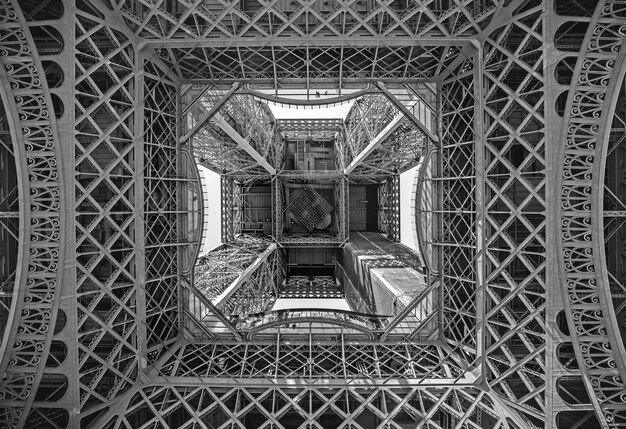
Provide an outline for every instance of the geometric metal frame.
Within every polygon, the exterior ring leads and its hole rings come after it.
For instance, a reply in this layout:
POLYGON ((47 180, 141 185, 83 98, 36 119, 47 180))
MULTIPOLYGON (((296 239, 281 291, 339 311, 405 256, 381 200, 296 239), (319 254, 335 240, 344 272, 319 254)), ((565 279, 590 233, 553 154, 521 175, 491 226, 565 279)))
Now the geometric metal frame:
POLYGON ((20 277, 11 305, 14 316, 3 337, 0 392, 4 407, 0 420, 7 428, 43 424, 58 427, 128 427, 146 423, 154 426, 201 425, 206 414, 217 408, 239 426, 250 408, 278 427, 283 416, 298 409, 309 424, 320 428, 319 416, 335 412, 357 428, 360 413, 341 408, 340 396, 358 400, 384 423, 398 428, 406 412, 418 427, 526 427, 559 425, 554 410, 595 410, 602 428, 624 425, 624 352, 606 278, 601 201, 606 144, 617 93, 625 74, 623 4, 600 0, 593 15, 578 16, 574 21, 590 23, 585 38, 577 38, 582 54, 573 71, 562 120, 552 112, 559 103, 549 61, 555 50, 546 44, 550 25, 567 20, 555 17, 555 7, 540 2, 480 3, 465 1, 445 6, 433 1, 418 2, 400 11, 382 1, 374 3, 375 14, 366 15, 349 1, 330 11, 299 0, 288 17, 269 3, 253 14, 228 1, 219 17, 194 4, 179 14, 168 12, 165 2, 66 3, 65 15, 56 22, 50 9, 40 14, 25 3, 5 0, 0 5, 0 54, 3 104, 13 123, 11 136, 21 179, 20 277), (358 362, 374 355, 380 377, 383 358, 394 354, 392 343, 366 344, 346 330, 315 352, 312 336, 289 339, 289 333, 239 342, 235 336, 222 344, 241 349, 241 362, 262 362, 273 357, 272 367, 286 366, 282 377, 247 377, 242 365, 199 383, 192 371, 179 379, 169 365, 187 365, 200 355, 216 366, 219 344, 198 343, 187 332, 183 309, 184 278, 178 270, 186 242, 178 238, 176 218, 188 210, 177 197, 187 179, 178 177, 183 152, 178 125, 180 83, 192 76, 193 59, 178 68, 172 58, 192 57, 215 46, 217 64, 228 56, 226 45, 232 41, 233 63, 242 70, 223 82, 255 78, 246 61, 256 55, 263 58, 257 79, 261 86, 279 87, 305 83, 310 89, 338 78, 344 86, 359 83, 358 69, 369 54, 378 60, 369 77, 389 66, 386 77, 376 80, 388 85, 415 69, 398 60, 408 40, 432 55, 419 79, 436 79, 441 117, 436 176, 431 178, 439 205, 429 208, 441 234, 428 244, 438 253, 442 336, 433 342, 444 372, 457 368, 476 377, 473 386, 429 387, 426 377, 407 388, 393 385, 404 378, 397 367, 389 366, 388 386, 368 396, 347 377, 379 385, 358 362), (559 309, 565 308, 579 369, 565 369, 557 360, 559 336, 550 332, 559 309), (559 399, 553 374, 582 377, 592 402, 571 406, 559 399), (316 385, 292 394, 282 387, 267 387, 275 380, 303 382, 314 372, 336 375, 340 387, 327 397, 316 385), (59 90, 48 88, 41 58, 65 60, 66 79, 59 90), (96 126, 98 113, 108 111, 111 127, 94 131, 100 150, 82 140, 81 118, 96 126), (61 52, 45 43, 49 22, 72 23, 63 31, 61 52), (354 369, 324 373, 327 363, 315 360, 332 351, 354 369), (98 207, 97 187, 112 193, 111 206, 123 203, 126 208, 112 213, 108 206, 98 207), (105 176, 84 184, 78 181, 84 160, 105 176), (95 268, 106 259, 114 269, 109 275, 130 280, 119 288, 95 268), (326 76, 319 67, 323 56, 340 52, 341 59, 326 76), (354 24, 353 33, 345 33, 334 24, 343 12, 354 24), (287 56, 303 51, 305 60, 291 71, 285 67, 287 56), (331 398, 319 413, 300 404, 302 398, 312 401, 331 398), (48 357, 56 356, 58 342, 65 343, 67 352, 56 367, 48 357), (109 74, 113 87, 98 89, 98 73, 109 74), (360 31, 361 40, 353 52, 341 46, 360 31), (112 153, 115 163, 99 166, 97 153, 112 153), (268 40, 265 46, 250 48, 250 34, 268 40), (266 408, 263 395, 273 395, 273 405, 287 403, 282 409, 266 408), (384 48, 366 48, 385 44, 395 31, 403 34, 384 48), (81 214, 79 199, 91 202, 92 207, 81 214), (101 255, 85 250, 84 242, 91 241, 101 255), (253 405, 230 406, 231 396, 253 405), (203 408, 198 397, 208 397, 214 403, 203 408), (227 379, 242 385, 223 391, 227 379), (447 415, 447 423, 435 423, 434 415, 447 415), (410 27, 418 15, 425 26, 410 27), (561 243, 563 255, 548 250, 561 243), (273 13, 280 24, 263 21, 273 13), (319 49, 326 31, 328 48, 319 49), (76 219, 93 215, 96 223, 76 219), (548 270, 563 272, 563 281, 548 270), (309 65, 312 74, 298 74, 309 65))

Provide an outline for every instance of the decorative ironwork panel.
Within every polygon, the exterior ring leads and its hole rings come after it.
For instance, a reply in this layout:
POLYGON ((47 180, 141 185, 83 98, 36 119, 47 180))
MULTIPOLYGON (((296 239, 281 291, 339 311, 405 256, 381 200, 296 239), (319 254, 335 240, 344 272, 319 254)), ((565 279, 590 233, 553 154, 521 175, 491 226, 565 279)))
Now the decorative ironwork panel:
MULTIPOLYGON (((12 147, 21 172, 22 217, 21 222, 19 266, 14 277, 13 296, 11 304, 13 319, 6 321, 0 365, 0 400, 7 405, 0 417, 0 424, 6 427, 21 427, 33 418, 32 406, 36 396, 46 401, 46 379, 43 370, 48 354, 58 307, 60 259, 63 249, 61 238, 61 208, 65 199, 61 193, 60 162, 57 157, 59 152, 55 115, 62 106, 53 107, 44 69, 37 51, 49 40, 32 37, 42 28, 35 23, 28 29, 26 18, 17 3, 6 1, 0 3, 0 59, 4 108, 14 122, 12 147)), ((58 40, 53 40, 49 47, 52 52, 58 52, 58 40)))
POLYGON ((560 170, 562 222, 560 226, 559 243, 563 246, 562 271, 565 278, 562 287, 567 303, 567 315, 580 368, 594 394, 591 402, 600 409, 602 426, 622 428, 626 421, 626 399, 624 348, 615 318, 604 250, 602 205, 606 152, 615 105, 624 76, 625 62, 623 49, 626 30, 623 19, 623 3, 608 1, 600 1, 589 21, 587 32, 582 39, 581 51, 572 76, 573 86, 566 99, 563 162, 560 170))

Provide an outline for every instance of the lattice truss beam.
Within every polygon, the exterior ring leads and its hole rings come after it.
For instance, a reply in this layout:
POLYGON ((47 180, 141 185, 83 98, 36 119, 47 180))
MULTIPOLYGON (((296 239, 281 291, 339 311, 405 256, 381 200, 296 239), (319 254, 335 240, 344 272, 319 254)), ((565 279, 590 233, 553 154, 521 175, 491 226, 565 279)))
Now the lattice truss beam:
MULTIPOLYGON (((253 80, 258 88, 300 88, 305 77, 305 88, 310 91, 332 87, 360 87, 364 80, 383 81, 387 82, 432 80, 439 76, 450 72, 449 67, 459 51, 456 44, 464 43, 463 39, 453 39, 440 44, 430 39, 412 47, 416 40, 391 39, 379 40, 355 39, 361 42, 348 43, 342 39, 325 38, 321 46, 316 46, 314 37, 309 47, 291 46, 289 40, 276 40, 267 47, 252 47, 247 42, 236 48, 210 47, 187 47, 162 49, 160 44, 150 44, 165 64, 183 80, 204 80, 210 75, 214 81, 224 84, 246 80, 253 80), (377 59, 372 67, 372 57, 377 59), (214 60, 208 63, 208 57, 214 60)), ((168 41, 165 46, 174 44, 168 41)))
POLYGON ((435 391, 420 387, 404 388, 339 388, 320 390, 311 388, 293 389, 276 387, 259 389, 249 388, 235 388, 209 389, 199 385, 181 386, 154 385, 146 387, 133 398, 128 415, 110 419, 109 423, 129 428, 139 423, 154 424, 167 428, 173 428, 179 425, 227 424, 246 425, 255 424, 260 420, 270 422, 277 427, 293 426, 322 428, 329 424, 339 428, 367 428, 373 423, 380 427, 400 428, 416 422, 422 426, 437 429, 449 427, 466 427, 470 428, 497 427, 519 428, 519 426, 500 414, 501 410, 484 392, 451 388, 435 391), (470 409, 472 413, 467 414, 466 409, 470 409))
POLYGON ((376 343, 351 339, 350 334, 339 333, 336 340, 319 341, 309 334, 299 340, 294 340, 282 335, 274 336, 273 341, 259 340, 245 343, 229 341, 213 344, 204 344, 184 342, 159 364, 159 375, 165 378, 194 376, 228 384, 228 379, 233 383, 242 376, 262 384, 276 376, 278 384, 289 383, 288 378, 298 385, 306 380, 308 384, 319 384, 330 383, 359 385, 375 379, 393 385, 398 383, 398 379, 410 379, 415 382, 428 384, 459 385, 471 384, 476 377, 466 373, 461 361, 456 362, 447 358, 449 351, 446 346, 436 341, 416 343, 376 343))
POLYGON ((338 82, 361 81, 365 78, 402 79, 431 78, 440 74, 447 65, 453 51, 445 43, 455 36, 476 34, 495 9, 495 4, 466 2, 445 4, 437 2, 404 3, 343 1, 328 5, 316 4, 298 0, 292 3, 259 3, 243 4, 243 11, 238 4, 219 1, 200 4, 127 2, 116 5, 138 35, 145 37, 157 49, 156 53, 182 78, 239 81, 252 78, 257 82, 264 82, 274 86, 299 84, 301 77, 307 75, 307 89, 313 80, 338 82), (264 37, 266 46, 251 47, 246 37, 264 37), (358 42, 346 43, 346 38, 352 38, 358 42), (305 47, 299 40, 308 40, 305 47), (223 37, 230 41, 225 45, 223 37), (172 43, 175 37, 179 43, 172 43))
POLYGON ((114 7, 121 12, 136 34, 146 38, 167 39, 178 37, 201 40, 222 38, 233 39, 248 37, 303 37, 344 36, 375 37, 411 37, 427 35, 431 37, 449 37, 457 35, 471 35, 480 31, 481 21, 486 21, 495 8, 493 4, 468 1, 447 5, 433 1, 426 1, 418 3, 386 2, 360 3, 354 0, 341 1, 315 6, 304 0, 297 0, 288 4, 276 3, 254 3, 242 5, 222 0, 207 2, 187 3, 182 1, 153 3, 145 1, 128 0, 116 3, 114 7))
POLYGON ((189 182, 196 178, 183 174, 181 165, 189 156, 183 154, 177 143, 176 124, 176 115, 177 85, 162 75, 162 71, 152 63, 144 60, 144 112, 143 129, 144 151, 143 170, 144 174, 143 187, 143 203, 145 222, 142 229, 144 234, 145 248, 143 267, 145 271, 146 351, 150 362, 159 357, 179 334, 178 295, 179 271, 183 264, 180 255, 187 247, 191 247, 184 234, 177 225, 177 220, 189 214, 189 208, 181 202, 179 192, 184 194, 189 182))
POLYGON ((341 341, 265 343, 261 341, 246 344, 238 343, 208 345, 184 343, 159 365, 159 373, 142 392, 131 399, 126 413, 111 412, 105 419, 120 427, 131 427, 136 423, 149 423, 153 419, 166 427, 190 423, 248 425, 251 418, 285 427, 307 422, 315 427, 324 427, 330 423, 338 427, 361 427, 374 421, 378 427, 400 427, 404 424, 426 424, 430 428, 461 427, 475 428, 494 427, 520 428, 524 425, 509 408, 487 394, 469 387, 460 388, 471 380, 459 378, 463 371, 455 366, 442 365, 441 358, 450 354, 437 342, 414 344, 351 343, 341 335, 341 341), (437 378, 439 383, 453 383, 433 390, 423 384, 437 378), (398 379, 416 381, 415 386, 407 386, 398 379), (239 386, 242 376, 250 380, 245 387, 239 386), (300 422, 288 421, 299 415, 300 422), (206 388, 208 384, 222 387, 206 388))
POLYGON ((544 52, 541 34, 543 22, 541 8, 529 9, 520 19, 495 31, 485 45, 484 76, 486 80, 485 99, 485 217, 488 223, 486 241, 486 286, 484 298, 487 340, 485 350, 491 385, 496 392, 531 409, 536 418, 541 418, 545 410, 545 338, 546 326, 544 313, 546 306, 545 180, 545 130, 543 85, 544 52), (517 45, 512 52, 504 49, 514 40, 517 45))
POLYGON ((140 185, 136 180, 137 165, 133 162, 138 148, 134 146, 136 113, 133 107, 137 96, 134 90, 138 83, 135 74, 134 47, 128 37, 99 23, 89 13, 77 13, 75 32, 77 49, 83 54, 76 57, 76 89, 75 98, 76 120, 75 147, 76 194, 75 207, 77 232, 76 239, 78 311, 78 322, 80 390, 80 406, 85 409, 105 402, 131 386, 138 367, 138 331, 139 317, 136 304, 137 297, 136 244, 134 230, 137 220, 135 191, 140 185), (105 82, 110 85, 108 90, 101 89, 105 82))
POLYGON ((545 180, 543 98, 543 53, 541 41, 541 8, 528 8, 519 20, 511 16, 510 23, 490 33, 484 45, 484 70, 476 69, 477 59, 456 60, 451 77, 441 82, 442 128, 441 146, 431 168, 438 171, 437 177, 427 180, 431 195, 440 201, 431 218, 441 223, 431 231, 439 236, 430 242, 440 264, 432 268, 442 274, 443 298, 444 336, 453 349, 465 358, 469 365, 485 371, 491 387, 507 401, 523 404, 521 410, 538 425, 544 415, 545 367, 545 278, 545 203, 543 195, 545 180), (487 86, 482 88, 474 86, 483 74, 487 86), (483 160, 475 156, 483 145, 486 156, 483 160), (488 336, 482 341, 483 332, 488 336))
POLYGON ((441 204, 437 218, 441 221, 440 233, 436 245, 442 258, 442 264, 437 270, 442 277, 442 283, 444 287, 443 316, 446 321, 446 338, 454 344, 462 344, 462 352, 471 363, 476 356, 475 330, 477 325, 476 312, 476 241, 474 232, 476 211, 475 194, 474 137, 472 130, 474 118, 473 75, 471 62, 467 61, 460 65, 454 80, 444 82, 441 89, 442 107, 442 138, 440 148, 440 158, 442 162, 437 178, 438 198, 441 204))

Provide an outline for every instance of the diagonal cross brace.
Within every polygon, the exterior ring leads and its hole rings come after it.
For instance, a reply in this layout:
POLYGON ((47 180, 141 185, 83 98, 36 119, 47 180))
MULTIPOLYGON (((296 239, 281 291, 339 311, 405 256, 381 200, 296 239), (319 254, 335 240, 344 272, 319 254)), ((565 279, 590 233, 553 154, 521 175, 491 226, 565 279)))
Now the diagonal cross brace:
POLYGON ((395 116, 383 130, 371 140, 367 147, 365 147, 351 163, 349 166, 344 169, 344 174, 348 175, 354 171, 372 152, 396 130, 405 118, 404 114, 400 113, 395 116))
POLYGON ((272 175, 276 175, 276 170, 271 166, 267 160, 254 149, 246 139, 245 139, 233 128, 228 123, 218 112, 213 117, 215 123, 235 141, 239 147, 243 149, 247 153, 262 167, 272 175))
MULTIPOLYGON (((182 137, 181 141, 185 141, 190 139, 194 135, 210 121, 213 117, 239 88, 240 84, 238 83, 233 85, 231 89, 218 101, 204 117, 204 118, 197 123, 182 137)), ((194 102, 190 103, 190 107, 194 105, 205 93, 201 93, 194 102)))
POLYGON ((251 265, 241 272, 241 274, 217 297, 212 300, 212 305, 217 307, 222 303, 226 301, 248 280, 257 269, 265 263, 270 255, 276 250, 277 246, 274 242, 268 246, 268 247, 251 265))
MULTIPOLYGON (((235 337, 238 340, 242 340, 241 336, 233 325, 211 301, 205 297, 203 293, 198 290, 194 285, 185 283, 184 285, 190 292, 194 294, 197 299, 210 310, 211 314, 217 318, 235 337)), ((197 321, 196 324, 206 333, 211 337, 215 337, 214 333, 208 331, 200 319, 192 313, 187 311, 187 312, 193 319, 197 321)))
POLYGON ((377 81, 376 85, 385 95, 391 103, 392 103, 405 115, 412 121, 423 134, 433 142, 437 142, 438 138, 431 132, 427 128, 401 101, 397 99, 395 95, 388 90, 382 83, 378 82, 377 81))
POLYGON ((440 287, 440 280, 436 280, 421 293, 405 308, 396 316, 386 328, 382 335, 380 336, 380 340, 384 341, 403 320, 420 304, 436 289, 440 287))

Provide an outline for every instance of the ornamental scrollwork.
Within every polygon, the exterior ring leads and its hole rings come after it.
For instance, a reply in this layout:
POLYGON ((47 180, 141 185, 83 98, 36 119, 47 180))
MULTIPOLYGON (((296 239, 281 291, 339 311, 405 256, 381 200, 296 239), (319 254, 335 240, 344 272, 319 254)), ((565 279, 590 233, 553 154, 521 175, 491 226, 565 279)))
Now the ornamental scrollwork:
POLYGON ((603 150, 611 124, 610 99, 615 96, 609 89, 618 83, 620 63, 618 55, 626 37, 626 27, 623 23, 623 4, 606 1, 599 4, 589 26, 574 74, 574 85, 569 94, 565 118, 565 140, 561 175, 560 216, 560 242, 564 279, 563 283, 570 329, 574 329, 572 340, 578 348, 579 369, 588 377, 595 396, 593 402, 603 417, 603 426, 620 427, 625 420, 626 387, 623 378, 623 358, 620 354, 619 331, 610 311, 611 301, 605 289, 609 284, 602 279, 607 264, 598 246, 603 246, 601 202, 603 185, 600 178, 604 167, 603 150))
POLYGON ((25 20, 15 2, 4 0, 0 3, 0 74, 7 83, 4 87, 8 111, 14 119, 16 139, 13 143, 16 161, 21 163, 19 170, 25 173, 20 192, 24 202, 24 217, 20 220, 22 232, 20 245, 25 269, 15 286, 19 291, 20 300, 12 303, 15 309, 15 318, 7 329, 9 334, 7 350, 0 363, 0 399, 13 402, 12 406, 0 415, 0 426, 9 428, 18 426, 24 423, 39 383, 38 369, 46 363, 47 351, 46 343, 51 339, 54 313, 61 240, 59 170, 55 144, 55 125, 53 112, 43 69, 36 53, 36 47, 25 20))

